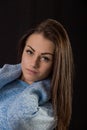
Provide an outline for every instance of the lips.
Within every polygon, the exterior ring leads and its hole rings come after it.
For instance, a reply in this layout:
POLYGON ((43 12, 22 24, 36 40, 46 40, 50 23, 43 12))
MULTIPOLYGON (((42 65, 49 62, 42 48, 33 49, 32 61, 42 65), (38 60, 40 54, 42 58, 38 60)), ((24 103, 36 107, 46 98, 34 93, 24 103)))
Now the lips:
POLYGON ((26 69, 29 74, 37 74, 37 71, 29 69, 26 69))

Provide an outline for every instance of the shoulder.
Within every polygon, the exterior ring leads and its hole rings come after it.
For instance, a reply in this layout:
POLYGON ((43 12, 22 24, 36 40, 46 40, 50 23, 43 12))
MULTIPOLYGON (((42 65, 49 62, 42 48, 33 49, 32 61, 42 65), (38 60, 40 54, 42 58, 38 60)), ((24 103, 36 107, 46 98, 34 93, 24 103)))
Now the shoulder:
POLYGON ((20 68, 20 64, 7 64, 3 65, 0 69, 0 71, 4 70, 4 69, 8 70, 17 69, 15 68, 20 68))
POLYGON ((19 71, 21 68, 20 64, 10 65, 12 64, 5 64, 5 66, 4 64, 2 68, 0 68, 0 75, 4 74, 5 72, 5 74, 12 73, 15 71, 19 71))
POLYGON ((0 70, 0 88, 1 88, 6 84, 14 80, 20 76, 21 72, 21 68, 20 64, 10 65, 12 64, 5 64, 0 70))

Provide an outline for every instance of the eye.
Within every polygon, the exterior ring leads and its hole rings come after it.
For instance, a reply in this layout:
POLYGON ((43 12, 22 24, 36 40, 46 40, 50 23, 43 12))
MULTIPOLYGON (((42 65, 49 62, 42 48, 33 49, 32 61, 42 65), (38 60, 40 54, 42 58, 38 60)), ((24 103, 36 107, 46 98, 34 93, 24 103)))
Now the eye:
POLYGON ((28 49, 27 51, 26 49, 26 51, 28 55, 32 55, 33 53, 33 51, 32 51, 28 49))
POLYGON ((50 60, 51 59, 45 56, 43 56, 42 58, 41 56, 41 61, 49 62, 50 60))

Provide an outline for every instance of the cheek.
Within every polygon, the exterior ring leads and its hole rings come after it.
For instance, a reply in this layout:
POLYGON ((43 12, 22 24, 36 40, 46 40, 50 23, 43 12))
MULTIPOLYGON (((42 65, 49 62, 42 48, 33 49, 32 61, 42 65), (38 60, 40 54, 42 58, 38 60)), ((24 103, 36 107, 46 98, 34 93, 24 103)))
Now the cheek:
POLYGON ((51 73, 52 69, 52 64, 49 65, 44 67, 43 68, 43 72, 48 75, 51 73))
POLYGON ((27 64, 28 60, 26 56, 24 55, 26 54, 23 54, 21 60, 22 65, 23 64, 27 64))
POLYGON ((22 66, 24 64, 25 60, 24 56, 22 54, 21 62, 22 66))
POLYGON ((21 61, 22 71, 23 71, 25 67, 26 69, 27 62, 26 58, 23 56, 22 56, 21 61))

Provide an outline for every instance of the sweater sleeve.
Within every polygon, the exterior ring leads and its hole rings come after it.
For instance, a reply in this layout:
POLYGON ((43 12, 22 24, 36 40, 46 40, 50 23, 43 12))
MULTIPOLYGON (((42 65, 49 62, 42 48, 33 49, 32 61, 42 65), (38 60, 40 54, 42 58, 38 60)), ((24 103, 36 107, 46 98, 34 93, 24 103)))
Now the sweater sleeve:
POLYGON ((8 83, 9 83, 14 80, 18 78, 21 74, 21 68, 20 64, 12 65, 6 64, 1 68, 0 69, 0 89, 5 85, 8 83))
POLYGON ((47 104, 47 103, 42 104, 44 105, 39 105, 39 101, 40 101, 38 94, 33 91, 30 91, 32 92, 25 90, 27 91, 23 93, 22 92, 20 96, 19 94, 10 106, 9 104, 10 109, 8 111, 7 118, 9 126, 11 130, 53 130, 53 129, 55 126, 54 118, 53 113, 52 106, 47 104))

